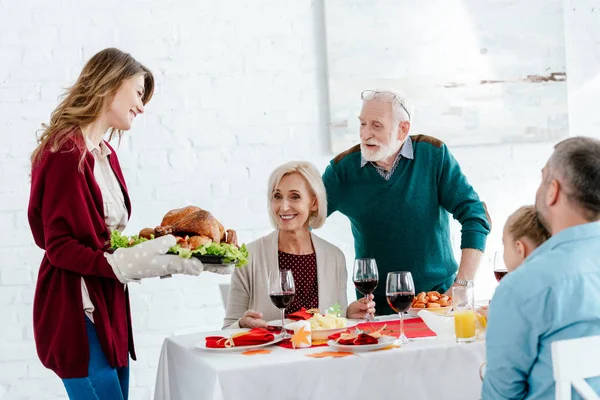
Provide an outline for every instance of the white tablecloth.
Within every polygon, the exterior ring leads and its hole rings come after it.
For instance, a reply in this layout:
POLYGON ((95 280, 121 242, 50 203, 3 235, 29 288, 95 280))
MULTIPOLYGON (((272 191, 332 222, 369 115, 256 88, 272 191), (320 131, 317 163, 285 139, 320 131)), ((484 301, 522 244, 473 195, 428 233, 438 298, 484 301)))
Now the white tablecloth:
POLYGON ((304 355, 333 349, 327 346, 298 350, 285 349, 278 346, 269 346, 271 354, 248 356, 236 352, 218 353, 195 348, 196 344, 203 342, 204 337, 213 334, 226 336, 233 331, 220 331, 209 333, 176 336, 165 339, 159 363, 155 392, 155 400, 222 399, 230 400, 345 399, 356 399, 475 400, 480 398, 481 383, 478 369, 485 359, 484 341, 459 345, 452 340, 432 339, 417 339, 397 349, 364 353, 336 359, 329 358, 315 359, 304 355))

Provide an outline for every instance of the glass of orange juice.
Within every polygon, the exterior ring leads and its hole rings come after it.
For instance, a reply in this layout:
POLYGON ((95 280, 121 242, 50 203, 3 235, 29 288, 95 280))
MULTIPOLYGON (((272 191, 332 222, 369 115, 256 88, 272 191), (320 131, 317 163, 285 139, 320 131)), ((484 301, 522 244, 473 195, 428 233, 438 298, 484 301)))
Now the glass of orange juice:
POLYGON ((452 288, 454 315, 456 341, 459 343, 466 343, 475 341, 477 336, 476 327, 476 314, 474 304, 474 290, 472 285, 466 286, 457 286, 452 288))

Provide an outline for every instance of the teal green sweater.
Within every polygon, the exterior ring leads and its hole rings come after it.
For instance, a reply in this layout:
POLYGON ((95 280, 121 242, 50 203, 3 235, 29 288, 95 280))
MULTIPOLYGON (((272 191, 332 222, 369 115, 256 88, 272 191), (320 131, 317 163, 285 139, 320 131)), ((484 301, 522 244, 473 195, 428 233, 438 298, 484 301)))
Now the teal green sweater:
POLYGON ((414 159, 401 158, 391 178, 387 182, 370 163, 361 168, 361 153, 358 145, 339 155, 330 162, 323 176, 327 192, 328 216, 337 210, 349 218, 354 239, 356 258, 371 257, 376 259, 379 273, 379 283, 374 293, 378 315, 390 314, 394 312, 388 305, 385 297, 387 273, 393 271, 411 271, 414 280, 416 292, 436 290, 444 293, 452 284, 459 268, 452 252, 449 224, 449 213, 462 224, 461 248, 471 248, 483 251, 491 226, 485 207, 461 170, 457 161, 441 141, 425 135, 411 136, 414 152, 414 159))

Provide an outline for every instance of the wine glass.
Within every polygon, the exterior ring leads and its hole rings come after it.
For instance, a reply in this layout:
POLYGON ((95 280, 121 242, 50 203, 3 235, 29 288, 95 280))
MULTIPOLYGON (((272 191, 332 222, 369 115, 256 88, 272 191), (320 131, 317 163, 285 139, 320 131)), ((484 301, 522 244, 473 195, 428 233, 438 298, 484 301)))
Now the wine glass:
POLYGON ((278 270, 274 271, 269 271, 268 278, 268 290, 271 301, 275 306, 281 310, 281 319, 282 323, 281 328, 282 328, 281 333, 283 339, 287 339, 291 337, 284 327, 285 323, 285 310, 292 302, 295 296, 295 286, 292 271, 287 269, 278 270))
MULTIPOLYGON (((364 295, 368 302, 369 294, 370 296, 378 285, 378 271, 375 259, 371 258, 359 258, 354 261, 353 277, 353 281, 356 288, 360 293, 364 295)), ((366 321, 374 321, 373 315, 368 313, 364 316, 366 321)))
POLYGON ((399 313, 400 319, 400 335, 399 339, 401 343, 408 343, 408 338, 404 335, 403 314, 411 306, 415 295, 415 288, 411 273, 407 271, 388 272, 386 286, 386 292, 387 302, 393 310, 399 313))
POLYGON ((503 250, 500 250, 495 252, 494 257, 494 273, 495 277, 498 282, 506 275, 508 271, 506 266, 505 265, 503 257, 503 250))

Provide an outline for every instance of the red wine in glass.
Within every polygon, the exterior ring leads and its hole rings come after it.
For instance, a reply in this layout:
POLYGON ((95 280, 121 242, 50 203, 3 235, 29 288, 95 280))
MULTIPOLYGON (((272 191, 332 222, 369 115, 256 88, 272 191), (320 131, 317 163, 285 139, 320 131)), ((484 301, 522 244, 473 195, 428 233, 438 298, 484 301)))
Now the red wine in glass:
POLYGON ((415 288, 411 273, 407 271, 388 272, 386 283, 386 299, 391 308, 398 312, 400 320, 400 335, 399 339, 401 343, 407 343, 408 339, 404 333, 404 326, 403 317, 404 313, 411 305, 415 295, 415 288))
MULTIPOLYGON (((353 274, 353 281, 357 290, 367 298, 373 293, 378 284, 378 272, 376 260, 372 258, 357 258, 354 263, 353 274)), ((372 314, 365 314, 365 321, 374 321, 372 314)))
POLYGON ((282 270, 276 269, 278 270, 269 271, 268 278, 268 290, 271 301, 275 306, 281 310, 281 334, 282 338, 287 339, 291 337, 284 328, 285 324, 285 310, 292 302, 295 296, 295 286, 292 271, 283 269, 282 270))
POLYGON ((272 302, 276 307, 280 309, 284 309, 288 307, 291 303, 295 297, 295 293, 291 292, 284 292, 282 293, 272 293, 270 294, 270 298, 272 302))
POLYGON ((500 282, 502 278, 506 275, 508 271, 506 270, 497 270, 493 272, 497 281, 500 282))
POLYGON ((354 280, 354 284, 357 290, 362 294, 366 296, 372 294, 378 284, 378 279, 365 279, 363 280, 354 280))
POLYGON ((391 308, 398 313, 403 313, 410 308, 414 299, 414 293, 408 292, 402 292, 398 293, 387 293, 386 298, 387 296, 387 301, 391 308))
POLYGON ((504 262, 503 253, 503 251, 497 251, 494 255, 494 273, 495 277, 498 282, 506 275, 508 271, 504 262))

